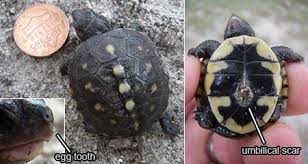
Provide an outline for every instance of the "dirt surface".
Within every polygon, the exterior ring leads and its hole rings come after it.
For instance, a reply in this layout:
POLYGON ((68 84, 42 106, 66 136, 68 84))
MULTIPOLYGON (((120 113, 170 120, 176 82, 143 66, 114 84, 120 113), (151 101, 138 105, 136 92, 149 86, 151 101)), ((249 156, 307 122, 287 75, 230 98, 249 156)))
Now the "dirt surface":
POLYGON ((96 163, 184 163, 183 136, 183 51, 184 2, 180 0, 129 0, 125 1, 117 0, 70 1, 60 0, 36 1, 38 0, 1 0, 0 5, 0 92, 1 97, 55 97, 66 98, 66 111, 65 134, 67 142, 72 149, 78 152, 85 152, 90 151, 96 153, 98 160, 96 163), (19 13, 29 5, 40 2, 48 2, 54 4, 64 10, 71 23, 72 19, 70 14, 73 9, 88 7, 105 16, 111 21, 114 27, 126 27, 133 22, 143 25, 143 31, 159 46, 160 52, 169 73, 170 79, 169 85, 171 90, 168 109, 176 122, 180 128, 180 134, 173 138, 162 133, 162 131, 158 123, 154 124, 152 128, 142 136, 125 139, 117 139, 100 136, 86 132, 80 114, 73 107, 69 90, 69 83, 67 77, 61 75, 60 68, 64 62, 72 57, 68 54, 81 42, 76 35, 74 29, 70 28, 69 38, 61 49, 51 56, 46 58, 36 58, 26 55, 18 49, 14 41, 12 33, 14 23, 19 13))
MULTIPOLYGON (((274 0, 270 1, 262 0, 257 1, 251 0, 241 1, 243 0, 233 0, 231 4, 229 0, 205 0, 201 2, 196 0, 186 0, 185 30, 185 53, 191 48, 196 46, 203 41, 212 39, 222 41, 225 28, 228 20, 233 13, 245 19, 253 28, 257 36, 265 40, 270 46, 281 45, 287 46, 305 57, 305 63, 308 67, 308 45, 307 47, 308 39, 307 19, 308 13, 308 3, 304 0, 300 1, 288 0, 274 0)), ((297 132, 303 145, 304 163, 308 164, 308 118, 307 120, 308 114, 284 117, 278 121, 285 122, 297 132)))

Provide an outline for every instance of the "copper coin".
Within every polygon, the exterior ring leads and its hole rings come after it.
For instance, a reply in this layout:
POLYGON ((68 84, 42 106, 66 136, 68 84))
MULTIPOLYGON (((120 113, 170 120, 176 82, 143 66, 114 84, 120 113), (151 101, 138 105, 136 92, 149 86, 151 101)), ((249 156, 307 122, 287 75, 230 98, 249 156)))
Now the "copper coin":
POLYGON ((21 14, 18 17, 15 23, 14 28, 14 37, 15 41, 20 49, 31 56, 35 56, 39 57, 48 56, 58 50, 64 43, 67 38, 69 30, 68 20, 65 14, 62 10, 55 6, 51 4, 37 4, 29 7, 21 14))

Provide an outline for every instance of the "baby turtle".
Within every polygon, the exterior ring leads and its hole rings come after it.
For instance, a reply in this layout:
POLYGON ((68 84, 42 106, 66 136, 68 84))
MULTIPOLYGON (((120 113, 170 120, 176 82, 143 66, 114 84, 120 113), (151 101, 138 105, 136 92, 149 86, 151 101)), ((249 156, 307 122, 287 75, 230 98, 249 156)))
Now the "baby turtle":
POLYGON ((212 40, 205 41, 195 48, 190 49, 188 54, 195 56, 199 58, 202 66, 199 84, 195 97, 197 109, 195 117, 201 127, 210 129, 220 135, 227 137, 238 137, 253 133, 256 129, 254 125, 248 109, 250 108, 254 114, 258 123, 263 129, 278 120, 283 111, 287 109, 288 89, 288 81, 285 68, 285 64, 289 62, 298 62, 303 61, 303 57, 291 50, 290 48, 282 46, 269 47, 264 41, 256 37, 254 32, 250 25, 245 21, 237 16, 233 15, 229 20, 224 35, 224 40, 222 43, 212 40))
POLYGON ((44 100, 38 99, 0 99, 0 163, 23 163, 27 162, 31 160, 40 154, 43 145, 43 141, 48 141, 53 133, 53 116, 52 112, 49 107, 45 104, 44 100))
POLYGON ((169 95, 169 78, 163 68, 162 61, 155 45, 148 37, 140 33, 135 30, 126 28, 112 29, 110 24, 106 18, 94 12, 93 10, 87 8, 80 10, 73 10, 72 15, 75 29, 79 37, 84 41, 73 53, 73 58, 68 62, 67 69, 74 100, 77 104, 77 109, 82 113, 86 127, 91 130, 99 134, 114 136, 131 136, 140 134, 151 127, 154 122, 158 120, 160 121, 163 131, 173 135, 177 135, 177 127, 172 122, 167 114, 162 115, 167 108, 169 95))

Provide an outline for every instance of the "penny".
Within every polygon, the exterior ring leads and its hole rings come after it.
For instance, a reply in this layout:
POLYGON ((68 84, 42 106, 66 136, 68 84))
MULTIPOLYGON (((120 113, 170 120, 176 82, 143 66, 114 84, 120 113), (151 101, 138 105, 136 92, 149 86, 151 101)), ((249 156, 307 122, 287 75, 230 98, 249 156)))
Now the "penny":
POLYGON ((68 20, 65 14, 62 10, 55 6, 51 4, 37 4, 29 7, 22 13, 18 17, 15 23, 14 28, 14 38, 16 43, 21 50, 27 54, 38 57, 49 56, 60 48, 64 43, 67 38, 69 30, 68 20))

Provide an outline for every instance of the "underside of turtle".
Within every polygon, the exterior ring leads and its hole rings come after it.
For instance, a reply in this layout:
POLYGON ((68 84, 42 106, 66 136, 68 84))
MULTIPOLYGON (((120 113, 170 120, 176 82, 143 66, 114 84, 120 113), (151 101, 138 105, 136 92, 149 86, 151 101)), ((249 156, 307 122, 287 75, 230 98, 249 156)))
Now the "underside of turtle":
POLYGON ((256 129, 254 125, 248 109, 252 111, 259 126, 263 128, 267 127, 279 119, 282 112, 286 110, 287 106, 288 92, 288 81, 284 63, 303 61, 303 57, 294 52, 290 48, 279 46, 270 48, 263 40, 256 38, 254 32, 248 23, 234 14, 230 19, 225 30, 224 39, 222 43, 212 40, 205 41, 195 48, 189 49, 189 54, 197 57, 200 59, 202 66, 198 88, 195 95, 196 99, 197 109, 195 117, 201 127, 211 130, 225 137, 238 137, 253 133, 256 129))

